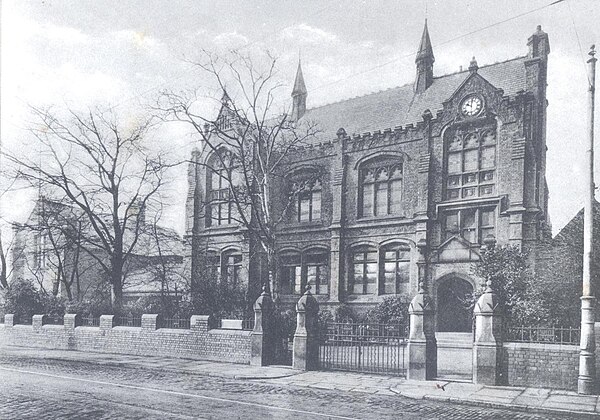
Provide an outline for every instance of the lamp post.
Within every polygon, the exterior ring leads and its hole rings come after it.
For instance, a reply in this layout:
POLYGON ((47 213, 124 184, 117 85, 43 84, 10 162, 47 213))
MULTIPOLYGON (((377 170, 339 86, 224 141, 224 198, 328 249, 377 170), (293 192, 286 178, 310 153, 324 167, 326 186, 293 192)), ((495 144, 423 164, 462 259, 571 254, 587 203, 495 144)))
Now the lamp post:
POLYGON ((588 119, 588 138, 586 154, 586 161, 588 173, 584 205, 584 241, 583 264, 583 284, 581 302, 581 332, 579 366, 578 387, 578 393, 590 395, 596 392, 595 340, 594 324, 595 320, 595 307, 596 299, 593 295, 591 280, 593 245, 593 208, 595 187, 593 175, 594 143, 594 106, 595 84, 595 64, 597 60, 594 56, 596 52, 593 45, 589 51, 588 68, 588 80, 589 84, 588 95, 589 114, 588 119))

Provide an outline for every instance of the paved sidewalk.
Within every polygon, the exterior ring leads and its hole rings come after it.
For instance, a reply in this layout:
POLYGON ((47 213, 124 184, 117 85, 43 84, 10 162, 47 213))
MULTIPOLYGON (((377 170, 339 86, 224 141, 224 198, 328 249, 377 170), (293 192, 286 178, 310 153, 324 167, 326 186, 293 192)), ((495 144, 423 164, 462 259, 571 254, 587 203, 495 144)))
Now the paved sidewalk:
POLYGON ((134 368, 138 367, 174 371, 185 374, 224 377, 242 380, 257 380, 277 384, 346 391, 390 396, 401 395, 408 398, 434 400, 481 406, 508 408, 529 411, 570 413, 600 416, 600 401, 598 396, 583 396, 571 391, 518 387, 495 387, 476 385, 465 382, 450 382, 442 379, 434 381, 410 381, 397 377, 343 372, 319 371, 303 372, 284 366, 255 367, 244 365, 174 358, 98 353, 58 350, 37 349, 11 346, 12 347, 0 347, 0 354, 4 353, 26 357, 90 363, 95 364, 108 364, 134 368))

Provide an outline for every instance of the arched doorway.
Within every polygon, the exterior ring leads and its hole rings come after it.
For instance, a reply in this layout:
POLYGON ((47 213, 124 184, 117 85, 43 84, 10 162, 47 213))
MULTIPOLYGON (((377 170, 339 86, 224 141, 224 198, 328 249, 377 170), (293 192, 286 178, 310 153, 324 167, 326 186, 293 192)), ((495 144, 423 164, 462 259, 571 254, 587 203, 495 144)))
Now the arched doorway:
POLYGON ((437 331, 442 332, 472 332, 472 312, 466 303, 473 292, 473 286, 466 280, 456 277, 449 277, 441 282, 437 289, 437 331))

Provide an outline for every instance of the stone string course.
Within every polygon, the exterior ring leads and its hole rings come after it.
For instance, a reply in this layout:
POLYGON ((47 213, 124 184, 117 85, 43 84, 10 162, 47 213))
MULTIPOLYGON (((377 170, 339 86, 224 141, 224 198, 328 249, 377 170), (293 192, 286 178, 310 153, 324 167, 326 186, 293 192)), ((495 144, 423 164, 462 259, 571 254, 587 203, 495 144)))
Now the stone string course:
POLYGON ((209 316, 192 316, 190 330, 170 329, 156 329, 158 315, 143 315, 141 327, 126 327, 114 326, 114 319, 112 315, 102 315, 99 327, 76 327, 76 315, 66 314, 64 325, 42 325, 42 316, 35 316, 32 325, 13 325, 13 317, 7 314, 4 325, 0 324, 0 344, 57 349, 153 356, 164 356, 245 364, 249 364, 251 354, 250 331, 236 330, 209 329, 209 316))

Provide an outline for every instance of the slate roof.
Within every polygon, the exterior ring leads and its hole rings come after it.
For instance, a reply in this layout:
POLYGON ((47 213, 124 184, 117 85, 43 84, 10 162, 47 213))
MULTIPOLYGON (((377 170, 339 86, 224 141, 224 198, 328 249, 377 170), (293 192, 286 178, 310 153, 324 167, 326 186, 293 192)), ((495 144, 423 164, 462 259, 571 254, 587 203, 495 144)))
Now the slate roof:
MULTIPOLYGON (((323 132, 318 137, 318 141, 331 140, 335 139, 337 130, 343 126, 348 135, 357 134, 412 124, 422 120, 422 113, 428 108, 435 117, 436 112, 444 107, 442 103, 449 99, 470 74, 468 70, 434 78, 432 85, 424 93, 416 94, 413 89, 413 83, 370 94, 363 96, 325 105, 307 110, 301 120, 317 122, 323 132)), ((502 62, 479 67, 478 73, 495 87, 503 89, 505 95, 513 95, 522 90, 526 90, 526 80, 525 61, 527 57, 523 56, 502 62)))

